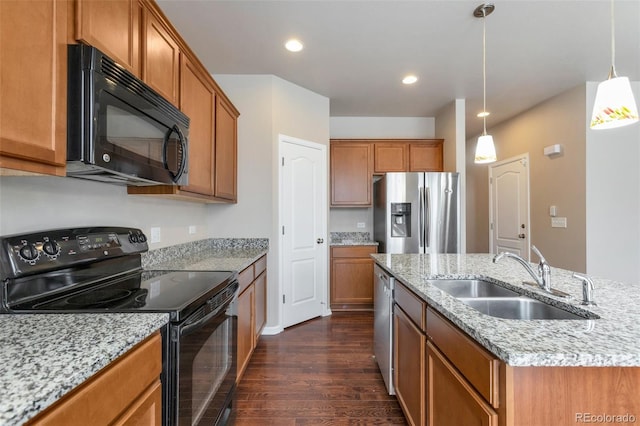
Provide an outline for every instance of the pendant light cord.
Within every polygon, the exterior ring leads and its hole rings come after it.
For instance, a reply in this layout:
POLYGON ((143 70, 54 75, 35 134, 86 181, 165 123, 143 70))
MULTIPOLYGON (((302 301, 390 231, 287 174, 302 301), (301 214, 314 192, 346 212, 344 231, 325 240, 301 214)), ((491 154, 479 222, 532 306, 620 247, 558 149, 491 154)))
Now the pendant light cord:
POLYGON ((614 0, 611 0, 610 5, 610 11, 611 17, 610 15, 611 25, 611 67, 610 72, 608 78, 610 79, 618 77, 615 70, 615 32, 614 9, 614 0))
POLYGON ((487 114, 486 105, 486 22, 486 12, 483 7, 483 135, 486 136, 486 112, 487 114))

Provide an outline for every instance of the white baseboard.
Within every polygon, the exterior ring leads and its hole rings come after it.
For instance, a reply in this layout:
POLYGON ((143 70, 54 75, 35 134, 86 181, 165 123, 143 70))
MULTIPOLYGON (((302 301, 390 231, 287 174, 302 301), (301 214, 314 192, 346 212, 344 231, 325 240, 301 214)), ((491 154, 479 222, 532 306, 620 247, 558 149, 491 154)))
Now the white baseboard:
POLYGON ((280 333, 284 331, 284 328, 280 326, 271 326, 269 327, 265 326, 262 331, 261 335, 275 335, 280 333))

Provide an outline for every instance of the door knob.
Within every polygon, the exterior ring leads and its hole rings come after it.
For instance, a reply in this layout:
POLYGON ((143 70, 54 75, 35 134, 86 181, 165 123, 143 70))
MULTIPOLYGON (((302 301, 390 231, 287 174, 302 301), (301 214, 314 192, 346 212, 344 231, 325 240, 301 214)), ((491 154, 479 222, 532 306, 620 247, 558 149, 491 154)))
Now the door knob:
POLYGON ((317 241, 318 244, 322 244, 324 242, 323 238, 318 238, 317 241))

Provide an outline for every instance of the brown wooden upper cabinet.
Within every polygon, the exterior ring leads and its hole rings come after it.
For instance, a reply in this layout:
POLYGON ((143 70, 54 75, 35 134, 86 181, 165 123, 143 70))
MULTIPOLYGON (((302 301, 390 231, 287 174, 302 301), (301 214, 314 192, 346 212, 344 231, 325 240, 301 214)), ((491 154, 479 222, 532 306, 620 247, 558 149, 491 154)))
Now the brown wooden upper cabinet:
POLYGON ((402 139, 398 140, 390 139, 332 139, 330 151, 331 185, 331 207, 364 207, 372 205, 372 182, 374 174, 383 174, 389 172, 410 172, 443 171, 443 139, 402 139))
POLYGON ((441 139, 437 140, 427 140, 412 142, 408 142, 409 158, 409 167, 407 171, 414 172, 420 172, 443 171, 443 146, 444 140, 441 139))
POLYGON ((373 144, 367 142, 343 140, 331 140, 330 151, 331 201, 331 206, 370 206, 372 202, 373 148, 373 144))
POLYGON ((204 196, 214 196, 214 178, 212 172, 214 169, 215 121, 216 95, 215 90, 208 75, 203 74, 201 69, 192 62, 184 53, 181 60, 180 85, 180 109, 190 118, 189 141, 190 145, 188 162, 189 166, 189 185, 179 189, 204 196))
POLYGON ((140 56, 140 27, 142 8, 139 0, 76 0, 76 18, 75 39, 94 46, 138 77, 141 77, 140 56))
POLYGON ((418 172, 439 171, 443 170, 443 139, 423 139, 421 140, 382 140, 374 142, 374 173, 379 174, 390 172, 418 172))
POLYGON ((215 158, 215 198, 226 200, 233 202, 237 202, 237 118, 239 114, 233 105, 225 98, 218 96, 216 105, 215 158))
POLYGON ((172 32, 167 23, 158 16, 157 12, 146 6, 143 10, 143 41, 142 60, 143 64, 142 71, 142 79, 166 99, 174 105, 178 105, 179 92, 180 51, 177 38, 172 32))
POLYGON ((0 27, 3 35, 0 39, 0 174, 20 174, 31 173, 64 176, 66 172, 67 67, 67 40, 69 4, 63 1, 53 1, 46 2, 0 1, 0 27))

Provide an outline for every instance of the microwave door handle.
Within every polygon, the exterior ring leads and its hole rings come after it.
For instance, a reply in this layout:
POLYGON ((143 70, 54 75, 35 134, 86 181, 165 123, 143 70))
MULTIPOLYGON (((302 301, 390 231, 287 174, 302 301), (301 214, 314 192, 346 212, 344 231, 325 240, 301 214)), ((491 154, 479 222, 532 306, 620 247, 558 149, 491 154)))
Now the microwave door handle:
POLYGON ((164 168, 168 170, 172 177, 174 181, 178 181, 186 169, 187 163, 187 156, 188 158, 186 141, 183 134, 175 124, 171 129, 168 130, 164 140, 162 152, 162 159, 164 168), (176 133, 180 142, 180 152, 182 152, 182 156, 180 164, 178 171, 174 174, 169 167, 167 160, 167 154, 168 142, 172 133, 176 133))

